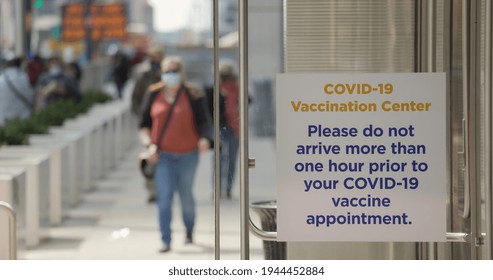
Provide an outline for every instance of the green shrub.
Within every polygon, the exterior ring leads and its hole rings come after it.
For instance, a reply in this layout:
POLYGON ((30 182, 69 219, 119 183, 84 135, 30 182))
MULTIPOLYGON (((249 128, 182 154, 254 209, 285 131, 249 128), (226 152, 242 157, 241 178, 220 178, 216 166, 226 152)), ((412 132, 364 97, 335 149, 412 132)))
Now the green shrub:
POLYGON ((31 126, 26 122, 19 120, 12 120, 5 123, 4 127, 1 128, 2 132, 1 134, 3 138, 0 142, 2 142, 2 144, 21 145, 27 144, 27 134, 23 131, 31 126))
POLYGON ((90 107, 97 103, 103 103, 111 100, 111 97, 101 92, 92 90, 82 95, 82 99, 79 103, 72 100, 58 100, 50 104, 38 112, 33 113, 30 118, 21 120, 10 120, 5 123, 3 127, 0 127, 0 145, 4 144, 11 145, 23 145, 27 144, 29 134, 46 134, 50 126, 59 126, 63 125, 64 119, 73 118, 80 114, 88 111, 90 107))

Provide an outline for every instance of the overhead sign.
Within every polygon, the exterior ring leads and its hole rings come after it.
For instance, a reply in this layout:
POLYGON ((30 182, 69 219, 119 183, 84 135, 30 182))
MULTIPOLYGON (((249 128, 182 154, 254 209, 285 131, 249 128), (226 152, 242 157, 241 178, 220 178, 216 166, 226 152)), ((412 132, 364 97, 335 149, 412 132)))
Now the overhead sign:
POLYGON ((439 242, 446 241, 446 116, 445 73, 386 73, 382 74, 278 74, 276 98, 277 124, 277 223, 278 241, 430 241, 439 242))
POLYGON ((124 39, 126 35, 126 16, 124 4, 112 3, 114 4, 92 4, 86 16, 86 5, 81 3, 62 5, 62 41, 81 41, 86 39, 86 33, 89 28, 91 31, 91 41, 97 41, 113 39, 124 39))

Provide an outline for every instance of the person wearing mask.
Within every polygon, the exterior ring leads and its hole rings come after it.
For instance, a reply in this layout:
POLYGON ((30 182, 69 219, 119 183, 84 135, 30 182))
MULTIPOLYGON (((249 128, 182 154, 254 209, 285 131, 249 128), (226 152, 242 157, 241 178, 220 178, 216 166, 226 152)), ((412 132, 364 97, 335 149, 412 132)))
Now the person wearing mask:
MULTIPOLYGON (((146 94, 150 85, 159 82, 161 79, 161 62, 164 57, 164 47, 160 45, 154 45, 149 48, 147 55, 149 59, 150 69, 142 74, 137 80, 132 93, 132 98, 131 107, 132 111, 137 118, 141 119, 142 112, 143 102, 146 97, 146 94)), ((152 179, 145 179, 145 186, 148 192, 148 203, 155 202, 156 196, 154 183, 152 179)))
POLYGON ((182 217, 186 230, 185 244, 193 243, 193 231, 195 223, 196 209, 193 187, 200 153, 209 150, 211 144, 210 139, 211 123, 208 112, 204 93, 185 81, 185 73, 182 61, 179 57, 168 57, 163 60, 161 81, 151 86, 151 92, 144 110, 140 126, 141 141, 145 145, 149 145, 149 149, 155 151, 152 156, 148 158, 149 162, 157 162, 154 178, 157 196, 156 200, 161 237, 163 246, 160 252, 167 252, 171 250, 171 225, 173 197, 176 191, 179 196, 182 213, 182 217))
POLYGON ((6 121, 14 119, 26 119, 30 117, 35 107, 35 93, 30 84, 28 75, 21 68, 23 58, 10 54, 6 56, 6 67, 0 75, 0 126, 4 125, 6 121))
POLYGON ((64 71, 63 65, 59 57, 53 57, 48 60, 47 68, 48 67, 47 71, 41 75, 37 84, 36 89, 39 107, 42 108, 57 100, 62 99, 74 100, 76 102, 80 101, 82 98, 77 81, 73 78, 65 74, 64 71))

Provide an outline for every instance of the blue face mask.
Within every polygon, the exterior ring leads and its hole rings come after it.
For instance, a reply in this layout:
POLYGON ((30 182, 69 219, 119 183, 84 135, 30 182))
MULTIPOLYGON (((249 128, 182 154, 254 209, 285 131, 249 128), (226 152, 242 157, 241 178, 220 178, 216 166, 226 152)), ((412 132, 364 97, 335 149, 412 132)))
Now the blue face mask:
POLYGON ((49 68, 49 72, 51 75, 56 76, 62 73, 62 68, 57 66, 52 66, 54 67, 49 68))
POLYGON ((170 86, 175 86, 179 84, 181 80, 180 74, 171 72, 172 73, 163 73, 161 76, 161 80, 165 83, 170 86))

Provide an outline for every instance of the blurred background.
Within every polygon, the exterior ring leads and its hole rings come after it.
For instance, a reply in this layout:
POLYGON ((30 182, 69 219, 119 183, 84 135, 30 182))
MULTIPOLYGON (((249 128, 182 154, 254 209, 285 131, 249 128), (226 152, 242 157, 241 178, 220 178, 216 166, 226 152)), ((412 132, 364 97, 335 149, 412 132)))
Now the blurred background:
MULTIPOLYGON (((105 59, 114 45, 131 57, 141 55, 152 42, 165 44, 168 55, 178 54, 183 56, 185 60, 204 67, 192 67, 188 77, 200 84, 209 83, 212 71, 210 67, 212 59, 212 1, 194 0, 131 0, 22 0, 18 1, 0 0, 0 52, 4 57, 9 51, 25 55, 29 58, 37 54, 46 59, 54 54, 65 54, 65 60, 76 60, 85 65, 105 59), (87 7, 100 5, 99 9, 87 7), (108 6, 105 10, 101 6, 108 6)), ((282 1, 250 1, 250 30, 255 32, 255 36, 251 36, 251 72, 254 76, 271 75, 281 68, 282 60, 282 1)), ((238 3, 234 0, 221 0, 219 4, 219 30, 221 50, 221 56, 230 57, 236 60, 237 54, 238 3)))
MULTIPOLYGON (((156 252, 158 243, 154 205, 146 203, 146 193, 143 180, 135 162, 141 148, 137 140, 138 116, 130 112, 133 92, 137 80, 151 68, 150 50, 157 45, 164 50, 166 56, 179 56, 183 59, 187 80, 202 89, 210 89, 213 84, 213 1, 193 0, 0 0, 0 91, 11 91, 4 82, 2 89, 3 74, 11 70, 13 77, 25 80, 24 76, 29 76, 29 83, 23 93, 34 92, 39 95, 44 74, 49 77, 52 64, 63 64, 66 79, 72 81, 83 101, 78 104, 59 102, 40 113, 33 113, 31 118, 18 120, 19 115, 5 116, 6 124, 0 123, 0 175, 14 176, 12 165, 21 155, 32 153, 33 149, 40 149, 49 154, 50 164, 60 155, 68 152, 66 147, 51 147, 52 142, 62 141, 53 131, 53 126, 81 134, 92 142, 77 152, 77 156, 59 156, 70 158, 70 162, 90 158, 91 162, 83 172, 93 173, 85 183, 74 183, 77 195, 68 200, 64 193, 76 176, 63 170, 57 178, 63 196, 49 202, 49 207, 54 207, 53 201, 62 202, 56 219, 46 223, 45 210, 42 204, 38 214, 42 216, 38 226, 40 230, 36 240, 27 242, 27 252, 22 248, 23 240, 19 240, 19 259, 134 259, 163 258, 156 252), (132 230, 112 249, 108 248, 107 232, 122 229, 132 230), (123 77, 117 82, 115 73, 122 61, 126 61, 123 77), (84 129, 64 119, 74 118, 77 113, 84 129), (101 151, 112 150, 113 146, 119 151, 114 154, 117 159, 101 151), (115 111, 119 112, 117 120, 109 116, 115 111), (90 106, 110 100, 108 105, 90 106), (38 143, 36 138, 51 137, 38 143), (17 69, 12 71, 13 60, 17 69), (102 245, 109 249, 101 252, 102 245)), ((257 160, 257 166, 250 179, 252 187, 249 198, 254 202, 275 199, 275 144, 274 78, 283 68, 283 0, 249 0, 249 78, 250 116, 249 129, 252 133, 250 152, 257 160)), ((201 215, 198 237, 200 247, 179 249, 167 258, 176 259, 209 259, 213 257, 214 213, 211 201, 213 153, 203 154, 196 184, 201 215)), ((219 56, 232 62, 236 70, 239 65, 238 28, 238 0, 219 0, 219 56)), ((233 200, 223 202, 223 254, 225 258, 239 259, 239 179, 237 174, 234 183, 233 200)), ((252 236, 252 258, 262 258, 262 240, 252 236)), ((22 208, 14 196, 0 194, 0 199, 9 202, 17 212, 22 208)), ((0 231, 0 244, 6 243, 7 231, 7 227, 0 231)), ((0 121, 8 105, 0 99, 0 121)), ((8 184, 7 190, 16 189, 13 183, 19 179, 5 179, 8 184)), ((63 162, 59 167, 48 169, 73 168, 77 165, 63 162)), ((5 258, 8 252, 7 247, 0 246, 0 259, 5 258)), ((2 212, 0 224, 8 222, 7 216, 2 212)), ((32 156, 26 155, 22 162, 32 160, 32 156)), ((3 95, 18 102, 14 95, 3 95)), ((39 183, 40 188, 47 184, 39 183)))
MULTIPOLYGON (((212 1, 196 0, 68 0, 0 0, 0 63, 5 65, 5 56, 10 53, 23 56, 28 61, 37 56, 45 60, 55 55, 62 57, 65 63, 76 62, 82 67, 91 71, 84 71, 80 84, 82 91, 93 88, 101 88, 109 79, 108 74, 111 55, 118 51, 123 52, 131 62, 133 76, 143 72, 149 67, 145 59, 146 50, 152 44, 158 43, 166 46, 166 55, 178 55, 184 58, 188 79, 201 87, 207 87, 213 83, 212 74, 213 56, 212 43, 212 1)), ((255 133, 259 134, 272 135, 274 122, 272 108, 272 84, 276 73, 280 73, 283 67, 283 46, 282 0, 269 1, 253 0, 249 2, 249 79, 251 91, 249 95, 260 102, 252 103, 252 109, 263 116, 252 115, 251 124, 262 122, 261 126, 256 126, 255 133)), ((219 8, 220 57, 238 61, 238 0, 220 0, 219 8)))

